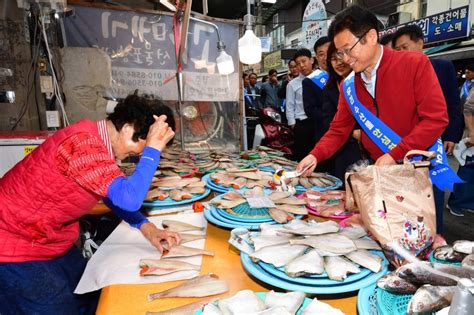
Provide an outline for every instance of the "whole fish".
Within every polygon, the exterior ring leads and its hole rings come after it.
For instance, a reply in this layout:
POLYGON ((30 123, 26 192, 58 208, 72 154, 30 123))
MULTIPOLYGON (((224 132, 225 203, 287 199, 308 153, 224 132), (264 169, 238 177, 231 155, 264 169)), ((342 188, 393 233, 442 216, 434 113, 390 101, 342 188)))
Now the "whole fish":
POLYGON ((186 315, 193 314, 198 311, 202 309, 204 305, 210 305, 218 299, 216 298, 211 298, 209 299, 202 300, 195 302, 191 303, 178 307, 162 311, 158 311, 156 312, 150 311, 146 312, 146 315, 186 315))
POLYGON ((450 305, 457 286, 440 286, 424 285, 418 289, 410 301, 408 305, 407 314, 417 314, 431 312, 435 312, 445 307, 450 305))
POLYGON ((453 249, 457 252, 466 254, 470 254, 474 253, 474 241, 460 240, 453 242, 453 249))
POLYGON ((192 231, 196 230, 197 231, 203 231, 206 229, 203 227, 196 226, 179 221, 171 220, 164 220, 161 222, 164 229, 174 232, 179 232, 192 231))
POLYGON ((408 294, 415 293, 418 288, 418 286, 407 281, 399 277, 394 271, 385 275, 377 281, 377 286, 380 288, 390 292, 408 294))
POLYGON ((304 301, 305 297, 305 293, 301 292, 297 292, 277 293, 272 290, 266 294, 265 299, 265 304, 267 308, 272 308, 283 307, 291 314, 296 314, 296 313, 304 301))
POLYGON ((191 264, 186 262, 178 261, 173 261, 157 259, 140 259, 139 265, 141 269, 140 272, 140 276, 159 275, 163 275, 180 271, 189 270, 200 270, 200 266, 191 264))
POLYGON ((442 261, 453 262, 461 262, 466 255, 465 254, 454 251, 453 247, 452 247, 448 245, 444 245, 446 246, 441 246, 437 248, 433 251, 433 257, 437 259, 442 261))
POLYGON ((184 246, 182 245, 176 245, 163 252, 162 259, 172 258, 179 257, 186 257, 200 255, 210 256, 214 256, 214 252, 196 248, 184 246))
POLYGON ((164 291, 159 292, 151 294, 149 294, 148 298, 149 302, 159 298, 172 297, 201 297, 219 294, 226 292, 229 290, 228 284, 225 280, 221 280, 217 275, 213 274, 205 274, 207 275, 202 275, 189 280, 182 284, 164 291))
POLYGON ((292 277, 298 277, 307 275, 320 274, 324 273, 324 259, 317 252, 317 250, 312 249, 305 254, 301 256, 297 257, 288 263, 285 267, 285 273, 292 277))
POLYGON ((223 314, 253 314, 265 310, 265 304, 253 291, 249 290, 241 290, 231 297, 220 300, 218 305, 223 314))
POLYGON ((359 273, 360 269, 356 265, 344 258, 340 256, 328 256, 324 257, 325 269, 330 279, 338 281, 344 281, 347 277, 347 273, 359 273))
POLYGON ((290 244, 301 244, 310 246, 316 249, 336 254, 342 254, 344 255, 356 250, 357 249, 352 241, 348 238, 344 236, 336 234, 326 234, 324 235, 312 236, 302 239, 290 240, 290 244))
POLYGON ((285 265, 295 258, 303 254, 307 247, 303 245, 278 245, 268 246, 256 251, 249 256, 255 262, 262 261, 266 263, 271 264, 278 268, 285 265))
POLYGON ((418 284, 430 284, 436 286, 455 286, 458 282, 454 279, 433 273, 425 268, 427 267, 431 267, 439 271, 461 278, 474 278, 474 271, 473 269, 444 264, 424 262, 421 262, 416 264, 410 263, 400 267, 396 271, 398 276, 410 282, 418 284))
POLYGON ((382 268, 382 261, 383 261, 382 257, 372 253, 366 250, 357 250, 352 252, 345 255, 348 258, 359 265, 368 269, 375 273, 380 272, 382 268))

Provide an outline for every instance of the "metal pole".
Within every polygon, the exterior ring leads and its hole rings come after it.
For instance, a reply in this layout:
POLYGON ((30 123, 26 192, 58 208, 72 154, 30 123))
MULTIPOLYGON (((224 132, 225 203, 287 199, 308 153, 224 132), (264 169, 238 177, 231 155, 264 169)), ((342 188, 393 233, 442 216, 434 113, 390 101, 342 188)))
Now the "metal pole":
POLYGON ((203 15, 207 16, 208 14, 208 1, 206 0, 202 0, 203 11, 203 15))

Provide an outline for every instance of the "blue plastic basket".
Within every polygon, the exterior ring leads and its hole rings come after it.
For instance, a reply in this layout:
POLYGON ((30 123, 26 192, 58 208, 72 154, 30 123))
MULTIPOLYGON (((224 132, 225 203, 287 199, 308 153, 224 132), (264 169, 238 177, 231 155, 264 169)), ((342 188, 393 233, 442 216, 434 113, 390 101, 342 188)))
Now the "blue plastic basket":
POLYGON ((432 262, 444 264, 454 265, 457 266, 461 266, 461 262, 450 262, 436 259, 434 256, 434 251, 432 251, 429 256, 429 261, 432 262))
POLYGON ((372 284, 359 290, 357 301, 357 309, 359 315, 380 315, 377 309, 377 305, 376 284, 372 284))

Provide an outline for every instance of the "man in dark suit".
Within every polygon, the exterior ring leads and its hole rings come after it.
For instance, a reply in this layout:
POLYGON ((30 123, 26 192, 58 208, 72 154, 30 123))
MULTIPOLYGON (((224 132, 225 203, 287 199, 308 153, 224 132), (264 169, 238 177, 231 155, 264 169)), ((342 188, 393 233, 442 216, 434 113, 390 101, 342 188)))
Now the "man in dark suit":
MULTIPOLYGON (((455 68, 451 61, 442 59, 432 59, 430 60, 438 78, 447 106, 449 120, 449 124, 442 135, 442 139, 445 147, 446 152, 448 155, 452 154, 455 143, 459 142, 462 136, 464 126, 463 123, 462 108, 459 93, 457 87, 457 80, 455 68)), ((423 54, 423 31, 416 25, 409 25, 398 30, 393 37, 392 43, 395 50, 418 51, 423 54)), ((442 216, 444 209, 444 193, 433 186, 436 207, 437 219, 438 233, 441 233, 443 222, 442 216)))
POLYGON ((247 87, 246 88, 246 92, 247 94, 250 98, 251 107, 257 109, 261 108, 260 99, 260 90, 258 86, 257 85, 257 74, 255 73, 250 73, 249 76, 249 83, 247 87))

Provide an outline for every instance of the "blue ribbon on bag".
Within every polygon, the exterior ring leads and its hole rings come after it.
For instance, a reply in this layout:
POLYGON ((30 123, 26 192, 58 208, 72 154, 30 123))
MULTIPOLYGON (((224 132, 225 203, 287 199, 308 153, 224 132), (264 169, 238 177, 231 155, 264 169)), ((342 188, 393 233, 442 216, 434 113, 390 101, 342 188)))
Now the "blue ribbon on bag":
POLYGON ((318 69, 308 76, 312 81, 315 84, 321 89, 323 89, 325 86, 328 80, 329 76, 327 72, 323 70, 318 69))
MULTIPOLYGON (((343 94, 356 120, 370 138, 384 153, 388 153, 401 141, 401 137, 391 129, 376 116, 367 109, 358 99, 356 95, 356 91, 354 82, 355 76, 353 71, 343 82, 343 94)), ((455 183, 464 183, 449 166, 442 140, 438 139, 433 145, 429 147, 428 151, 436 151, 436 159, 431 161, 430 172, 430 177, 434 185, 443 192, 447 187, 451 192, 455 183)))
POLYGON ((251 107, 252 105, 253 107, 253 100, 247 92, 245 88, 244 90, 244 96, 246 100, 247 100, 251 107))

